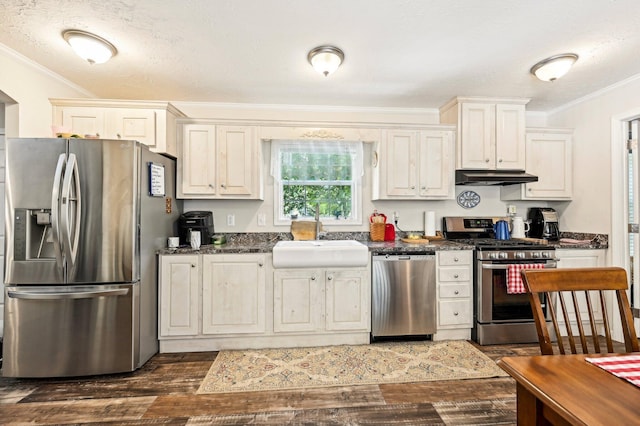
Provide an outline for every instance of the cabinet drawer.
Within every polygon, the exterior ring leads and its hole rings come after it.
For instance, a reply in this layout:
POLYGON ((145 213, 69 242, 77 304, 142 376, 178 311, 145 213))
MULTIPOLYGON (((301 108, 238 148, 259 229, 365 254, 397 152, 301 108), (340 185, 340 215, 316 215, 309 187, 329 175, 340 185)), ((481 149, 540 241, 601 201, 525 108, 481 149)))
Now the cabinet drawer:
POLYGON ((471 272, 469 268, 439 268, 438 273, 438 282, 455 282, 470 281, 471 277, 471 272))
POLYGON ((471 294, 470 285, 468 284, 462 284, 458 285, 446 285, 440 286, 439 291, 439 298, 469 298, 471 294))
POLYGON ((457 300, 439 301, 439 325, 444 326, 464 325, 471 324, 471 316, 472 312, 471 299, 465 300, 457 300))
POLYGON ((442 251, 438 253, 438 260, 440 266, 469 265, 471 264, 472 251, 457 251, 442 251))

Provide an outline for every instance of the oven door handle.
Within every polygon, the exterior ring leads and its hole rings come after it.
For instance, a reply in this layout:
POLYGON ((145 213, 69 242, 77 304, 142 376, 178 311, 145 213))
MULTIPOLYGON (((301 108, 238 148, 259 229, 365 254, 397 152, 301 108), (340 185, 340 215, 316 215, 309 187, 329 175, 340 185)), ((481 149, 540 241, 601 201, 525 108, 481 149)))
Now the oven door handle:
MULTIPOLYGON (((503 270, 507 270, 510 264, 482 264, 482 269, 503 270)), ((547 268, 556 268, 557 266, 557 261, 554 261, 550 262, 544 263, 544 267, 547 268)))

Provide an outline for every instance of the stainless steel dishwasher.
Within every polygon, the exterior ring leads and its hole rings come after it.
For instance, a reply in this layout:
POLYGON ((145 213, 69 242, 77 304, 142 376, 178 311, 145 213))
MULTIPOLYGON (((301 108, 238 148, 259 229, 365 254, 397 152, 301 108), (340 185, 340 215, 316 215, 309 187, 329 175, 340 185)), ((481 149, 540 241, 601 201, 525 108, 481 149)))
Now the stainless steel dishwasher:
POLYGON ((436 330, 436 265, 434 252, 384 254, 382 253, 372 253, 372 339, 390 336, 410 336, 434 334, 436 330))

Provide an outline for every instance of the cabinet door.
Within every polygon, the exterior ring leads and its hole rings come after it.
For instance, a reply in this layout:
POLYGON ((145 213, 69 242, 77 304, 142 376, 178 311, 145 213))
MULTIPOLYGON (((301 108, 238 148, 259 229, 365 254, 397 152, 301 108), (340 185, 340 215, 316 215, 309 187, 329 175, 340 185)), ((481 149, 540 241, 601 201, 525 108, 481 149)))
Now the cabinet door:
POLYGON ((370 330, 370 284, 367 270, 327 270, 325 280, 326 307, 325 330, 370 330))
POLYGON ((527 133, 526 138, 527 164, 526 171, 539 177, 537 182, 525 184, 525 199, 570 199, 572 195, 572 135, 565 133, 527 133))
POLYGON ((462 145, 459 150, 461 167, 464 169, 495 169, 495 108, 494 104, 476 103, 466 103, 461 105, 461 125, 458 131, 460 132, 459 139, 462 145))
POLYGON ((273 322, 274 332, 313 332, 321 329, 322 314, 324 307, 323 299, 321 295, 321 286, 325 286, 322 277, 322 271, 305 269, 281 269, 274 271, 274 314, 273 322))
POLYGON ((455 171, 454 158, 454 147, 453 132, 447 131, 420 131, 419 156, 420 161, 419 174, 419 196, 426 198, 434 198, 439 199, 454 198, 454 175, 455 171))
POLYGON ((525 148, 525 105, 497 104, 495 108, 495 130, 496 134, 495 139, 495 165, 496 169, 514 170, 525 170, 526 149, 525 148))
POLYGON ((391 197, 400 196, 414 198, 417 193, 416 187, 417 183, 416 176, 417 146, 416 141, 417 133, 412 131, 389 131, 387 135, 383 157, 380 161, 384 162, 386 171, 386 194, 391 197))
POLYGON ((185 124, 183 128, 180 152, 178 159, 178 196, 183 197, 187 195, 212 195, 216 194, 216 137, 214 125, 194 124, 185 124))
POLYGON ((202 307, 203 317, 202 334, 265 333, 266 315, 265 309, 266 293, 265 255, 238 254, 240 255, 203 255, 203 303, 202 307))
MULTIPOLYGON (((604 266, 605 260, 605 255, 604 250, 584 250, 568 249, 564 250, 558 249, 556 252, 556 256, 559 260, 557 264, 557 268, 580 268, 599 267, 604 266)), ((589 296, 594 313, 597 319, 602 319, 602 313, 599 296, 598 292, 590 292, 589 296)), ((587 305, 585 295, 581 293, 577 295, 579 310, 583 319, 588 318, 587 313, 587 305)), ((575 321, 575 313, 574 315, 573 304, 570 300, 570 294, 564 297, 567 304, 570 320, 573 324, 575 321)), ((588 322, 583 320, 585 329, 590 331, 590 326, 588 322)), ((558 321, 564 324, 564 318, 559 316, 558 321)))
POLYGON ((242 195, 250 196, 255 194, 257 177, 259 170, 259 157, 258 142, 255 136, 255 131, 253 127, 239 126, 218 126, 217 131, 218 167, 219 171, 218 186, 219 195, 242 195))
POLYGON ((109 124, 110 130, 107 132, 113 137, 125 140, 136 140, 152 148, 156 148, 156 113, 154 110, 134 109, 115 109, 113 112, 113 122, 109 124))
POLYGON ((107 135, 105 124, 105 110, 101 108, 89 107, 65 107, 62 111, 62 121, 61 125, 66 128, 72 133, 82 136, 87 135, 97 135, 106 138, 115 136, 107 135))
POLYGON ((199 305, 200 271, 198 255, 171 255, 169 256, 160 256, 159 294, 160 292, 159 333, 160 337, 175 336, 198 335, 199 331, 198 319, 199 315, 199 305))

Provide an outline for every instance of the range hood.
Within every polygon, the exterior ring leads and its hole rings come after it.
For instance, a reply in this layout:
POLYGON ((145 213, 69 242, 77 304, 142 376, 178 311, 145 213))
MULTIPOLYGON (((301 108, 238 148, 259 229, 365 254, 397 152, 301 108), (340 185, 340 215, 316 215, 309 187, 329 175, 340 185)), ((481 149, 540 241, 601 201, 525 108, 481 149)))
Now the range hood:
POLYGON ((519 170, 456 170, 455 177, 455 185, 470 185, 485 186, 489 185, 502 186, 526 183, 534 182, 538 182, 538 177, 519 170))

